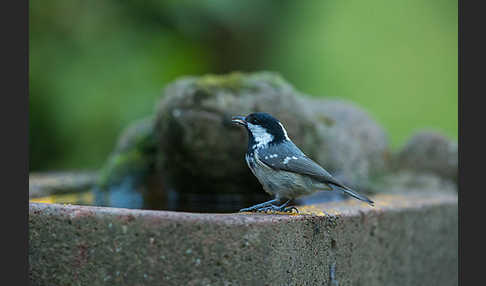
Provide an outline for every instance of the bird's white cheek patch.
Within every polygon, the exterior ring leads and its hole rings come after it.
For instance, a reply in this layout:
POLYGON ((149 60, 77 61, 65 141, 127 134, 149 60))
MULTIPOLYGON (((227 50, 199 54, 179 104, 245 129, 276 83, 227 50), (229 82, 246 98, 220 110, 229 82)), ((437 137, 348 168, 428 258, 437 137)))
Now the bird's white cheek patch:
POLYGON ((269 133, 266 130, 266 129, 258 125, 250 124, 252 123, 247 123, 248 128, 252 134, 257 144, 256 143, 256 148, 259 148, 264 146, 273 141, 274 137, 269 133))

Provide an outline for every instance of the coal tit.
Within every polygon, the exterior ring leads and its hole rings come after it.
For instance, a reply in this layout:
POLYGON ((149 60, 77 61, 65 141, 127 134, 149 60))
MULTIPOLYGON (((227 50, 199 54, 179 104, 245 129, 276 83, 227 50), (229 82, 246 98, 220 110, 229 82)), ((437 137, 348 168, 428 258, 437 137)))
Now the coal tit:
POLYGON ((275 199, 240 210, 241 211, 274 211, 291 212, 298 209, 294 207, 287 207, 291 200, 321 190, 339 190, 355 198, 373 205, 373 201, 366 197, 355 192, 341 183, 324 169, 305 155, 290 139, 283 125, 275 118, 268 113, 256 112, 245 117, 241 116, 232 116, 232 122, 245 126, 249 136, 247 150, 245 157, 247 164, 266 192, 275 197, 275 199), (285 201, 282 205, 275 205, 285 201))

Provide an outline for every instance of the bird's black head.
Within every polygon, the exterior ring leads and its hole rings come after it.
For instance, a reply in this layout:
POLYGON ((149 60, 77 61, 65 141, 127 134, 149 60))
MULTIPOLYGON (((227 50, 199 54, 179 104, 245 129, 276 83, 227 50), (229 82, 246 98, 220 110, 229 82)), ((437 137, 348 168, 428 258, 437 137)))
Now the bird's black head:
POLYGON ((258 147, 281 142, 286 140, 290 140, 284 127, 276 118, 271 115, 267 113, 259 112, 249 114, 245 117, 241 116, 234 116, 231 120, 235 123, 245 126, 249 134, 249 145, 258 147))

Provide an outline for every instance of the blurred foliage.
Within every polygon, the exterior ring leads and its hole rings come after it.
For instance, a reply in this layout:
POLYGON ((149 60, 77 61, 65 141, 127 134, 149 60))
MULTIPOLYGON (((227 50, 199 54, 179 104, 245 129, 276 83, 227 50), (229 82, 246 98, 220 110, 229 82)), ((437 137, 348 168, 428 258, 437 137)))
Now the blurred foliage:
POLYGON ((386 129, 394 146, 402 145, 415 129, 423 127, 436 128, 457 139, 457 1, 382 0, 360 1, 225 1, 221 0, 203 1, 141 1, 45 0, 30 2, 29 114, 30 130, 30 170, 100 168, 115 145, 118 134, 132 121, 150 115, 165 84, 181 75, 228 72, 235 70, 253 71, 270 70, 279 72, 299 90, 317 96, 329 96, 352 99, 369 111, 386 129))
POLYGON ((452 138, 457 139, 458 125, 458 18, 457 1, 431 0, 401 0, 397 1, 375 0, 365 1, 350 0, 346 1, 311 1, 309 5, 303 5, 296 1, 278 31, 273 34, 273 43, 280 48, 268 52, 272 68, 280 71, 285 78, 296 84, 299 89, 310 94, 320 96, 335 96, 353 100, 370 112, 388 131, 392 145, 396 147, 403 144, 416 129, 427 127, 435 128, 452 138))

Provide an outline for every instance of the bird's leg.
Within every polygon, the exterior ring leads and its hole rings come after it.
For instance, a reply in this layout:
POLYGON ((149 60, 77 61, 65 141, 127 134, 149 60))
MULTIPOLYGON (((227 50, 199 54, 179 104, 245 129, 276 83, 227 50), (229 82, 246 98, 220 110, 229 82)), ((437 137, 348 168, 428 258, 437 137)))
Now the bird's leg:
POLYGON ((294 209, 298 214, 298 209, 292 206, 293 207, 287 207, 291 200, 287 200, 285 203, 280 206, 276 206, 272 204, 269 206, 263 207, 257 210, 260 211, 265 211, 263 212, 272 211, 288 212, 291 213, 294 209))
POLYGON ((275 199, 259 204, 246 208, 240 209, 240 212, 246 212, 257 211, 274 203, 279 201, 279 199, 275 199))

